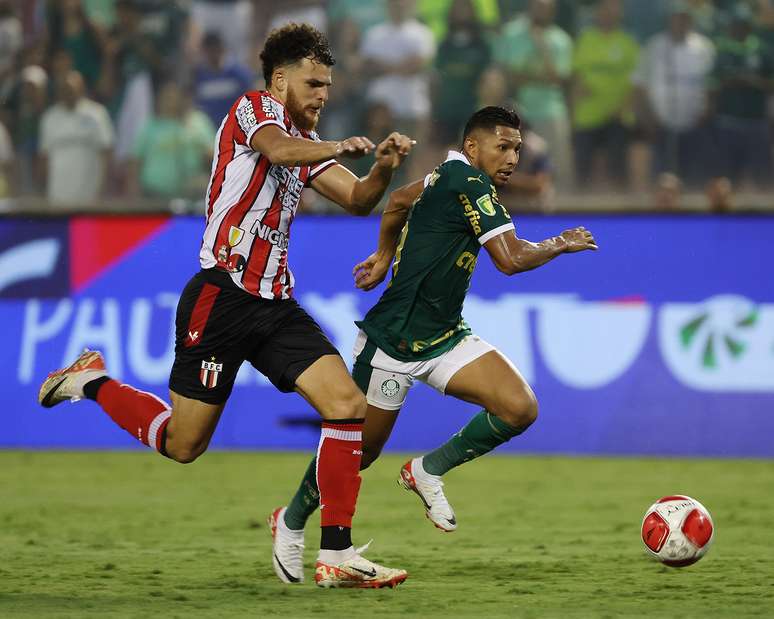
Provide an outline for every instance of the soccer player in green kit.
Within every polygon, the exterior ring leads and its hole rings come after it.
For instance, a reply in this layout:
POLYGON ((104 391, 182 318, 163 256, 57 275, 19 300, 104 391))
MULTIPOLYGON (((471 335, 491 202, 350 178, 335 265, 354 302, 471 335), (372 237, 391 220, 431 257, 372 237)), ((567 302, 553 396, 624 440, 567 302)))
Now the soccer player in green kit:
MULTIPOLYGON (((354 268, 357 287, 368 291, 383 281, 392 262, 392 278, 382 297, 359 324, 360 332, 355 345, 353 377, 366 396, 368 407, 364 428, 361 470, 367 468, 378 456, 390 434, 407 393, 416 378, 443 393, 483 407, 469 423, 437 450, 403 464, 398 482, 421 497, 428 519, 445 532, 457 528, 455 515, 444 494, 441 476, 451 469, 484 454, 524 432, 537 418, 537 403, 533 391, 511 362, 491 345, 474 335, 460 314, 480 248, 484 247, 499 270, 508 275, 534 269, 563 254, 598 248, 592 234, 581 226, 535 244, 517 237, 508 211, 500 204, 496 188, 506 185, 518 161, 521 146, 520 119, 515 112, 498 107, 485 107, 474 114, 465 126, 462 151, 451 151, 446 161, 425 178, 393 192, 381 220, 378 250, 354 268)), ((314 460, 291 503, 270 515, 275 555, 289 573, 302 573, 303 527, 318 505, 314 460)))

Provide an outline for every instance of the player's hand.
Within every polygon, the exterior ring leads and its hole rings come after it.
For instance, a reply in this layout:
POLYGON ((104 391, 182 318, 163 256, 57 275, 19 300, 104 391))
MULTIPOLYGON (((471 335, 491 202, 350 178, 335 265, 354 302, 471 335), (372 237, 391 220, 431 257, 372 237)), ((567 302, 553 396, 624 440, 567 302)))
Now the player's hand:
POLYGON ((367 155, 377 148, 367 137, 358 136, 356 137, 351 137, 345 140, 338 142, 336 148, 336 156, 352 158, 356 159, 367 155))
POLYGON ((385 279, 390 267, 391 260, 385 258, 377 253, 373 253, 363 261, 355 265, 353 269, 353 275, 355 279, 355 284, 357 288, 366 291, 372 290, 385 279))
POLYGON ((393 132, 383 141, 376 147, 375 156, 376 163, 381 166, 393 170, 399 167, 405 158, 410 152, 416 141, 404 135, 393 132))
POLYGON ((560 235, 566 244, 565 252, 572 253, 587 250, 597 250, 598 247, 592 234, 582 226, 572 229, 566 230, 560 235))

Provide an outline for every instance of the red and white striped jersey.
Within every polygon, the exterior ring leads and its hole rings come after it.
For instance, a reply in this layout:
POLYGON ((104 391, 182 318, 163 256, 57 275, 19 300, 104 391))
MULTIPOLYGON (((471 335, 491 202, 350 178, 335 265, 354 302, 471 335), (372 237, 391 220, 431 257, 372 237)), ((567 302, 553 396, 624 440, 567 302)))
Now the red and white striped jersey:
POLYGON ((265 155, 251 149, 250 141, 256 131, 268 125, 276 125, 292 136, 320 140, 316 133, 299 130, 292 122, 283 105, 266 91, 250 91, 238 99, 222 122, 217 134, 211 177, 206 196, 207 220, 200 255, 201 268, 220 268, 229 273, 235 284, 249 293, 268 299, 289 299, 295 283, 287 259, 291 225, 298 207, 302 191, 316 176, 337 162, 333 159, 310 166, 285 167, 271 164, 265 155))

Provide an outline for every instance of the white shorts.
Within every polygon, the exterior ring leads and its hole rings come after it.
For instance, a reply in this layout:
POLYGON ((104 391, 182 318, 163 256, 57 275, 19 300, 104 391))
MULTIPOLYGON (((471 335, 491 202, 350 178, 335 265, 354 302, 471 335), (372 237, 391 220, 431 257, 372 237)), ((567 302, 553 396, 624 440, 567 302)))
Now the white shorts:
POLYGON ((355 381, 364 393, 369 404, 385 410, 398 410, 402 407, 408 391, 416 378, 444 394, 449 381, 457 371, 488 352, 496 350, 492 345, 475 335, 466 336, 450 350, 436 357, 423 361, 407 362, 396 360, 377 347, 370 362, 358 358, 368 343, 367 335, 361 329, 356 340, 353 351, 355 362, 353 373, 355 381))

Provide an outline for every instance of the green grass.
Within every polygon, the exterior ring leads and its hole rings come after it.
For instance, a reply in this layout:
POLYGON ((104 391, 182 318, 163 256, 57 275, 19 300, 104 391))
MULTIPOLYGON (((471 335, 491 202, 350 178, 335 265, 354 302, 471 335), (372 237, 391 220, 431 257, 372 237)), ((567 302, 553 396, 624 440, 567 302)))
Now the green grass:
POLYGON ((176 465, 150 453, 0 452, 0 616, 113 617, 205 617, 320 616, 351 618, 392 616, 497 617, 774 617, 774 464, 756 461, 487 457, 460 468, 447 475, 447 494, 456 509, 460 530, 444 535, 425 520, 418 499, 396 487, 395 478, 403 457, 385 456, 365 473, 356 520, 356 543, 376 538, 368 557, 408 569, 411 578, 398 589, 373 591, 317 590, 312 569, 318 537, 314 526, 307 531, 307 584, 284 586, 273 575, 265 517, 271 509, 287 500, 308 460, 304 454, 210 453, 191 466, 176 465), (638 530, 643 510, 659 496, 673 493, 693 494, 711 510, 718 531, 712 550, 698 565, 680 570, 666 568, 645 558, 638 530))

